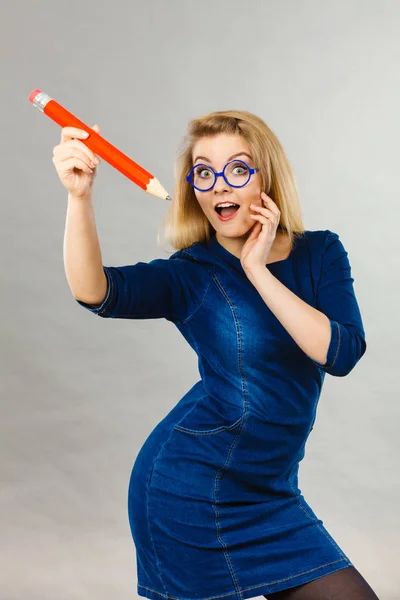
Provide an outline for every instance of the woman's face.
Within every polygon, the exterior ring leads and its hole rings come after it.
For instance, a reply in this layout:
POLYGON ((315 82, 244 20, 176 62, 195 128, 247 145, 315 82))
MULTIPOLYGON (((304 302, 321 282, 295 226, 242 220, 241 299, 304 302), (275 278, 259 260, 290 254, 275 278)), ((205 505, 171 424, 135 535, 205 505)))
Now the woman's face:
MULTIPOLYGON (((242 187, 233 187, 226 183, 223 177, 218 177, 214 186, 211 190, 202 192, 194 188, 195 195, 204 213, 217 233, 218 238, 224 237, 233 238, 245 236, 254 225, 254 220, 249 217, 251 213, 250 204, 262 206, 261 193, 261 181, 260 172, 251 175, 247 184, 242 187), (215 206, 221 202, 230 202, 240 205, 232 219, 227 220, 221 220, 215 206)), ((226 163, 235 159, 245 161, 251 168, 258 167, 252 160, 249 145, 240 135, 219 134, 212 137, 204 137, 195 144, 192 155, 193 165, 204 164, 211 166, 215 172, 221 172, 226 163)), ((210 177, 210 173, 205 170, 204 175, 210 177)), ((234 172, 239 173, 244 172, 240 168, 234 172)), ((212 178, 210 183, 204 187, 209 187, 212 182, 212 178)))

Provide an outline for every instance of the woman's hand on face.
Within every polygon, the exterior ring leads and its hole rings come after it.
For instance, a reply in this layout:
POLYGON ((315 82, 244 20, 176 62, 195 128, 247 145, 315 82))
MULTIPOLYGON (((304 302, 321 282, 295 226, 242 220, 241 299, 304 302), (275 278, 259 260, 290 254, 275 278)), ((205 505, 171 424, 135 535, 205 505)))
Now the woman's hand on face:
POLYGON ((267 258, 275 238, 280 219, 281 214, 275 202, 265 193, 261 191, 261 198, 263 206, 250 205, 251 209, 256 211, 258 214, 251 214, 250 217, 257 221, 254 226, 241 251, 241 264, 244 270, 251 270, 260 266, 264 268, 266 264, 267 258))

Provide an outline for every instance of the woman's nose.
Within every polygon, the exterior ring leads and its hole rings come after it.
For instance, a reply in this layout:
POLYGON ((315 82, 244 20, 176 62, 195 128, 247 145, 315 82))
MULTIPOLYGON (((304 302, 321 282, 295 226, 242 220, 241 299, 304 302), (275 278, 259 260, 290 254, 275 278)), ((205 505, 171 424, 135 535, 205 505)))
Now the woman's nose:
POLYGON ((228 185, 223 177, 224 176, 218 176, 216 179, 215 184, 213 189, 216 191, 221 191, 225 189, 229 189, 230 186, 228 185))

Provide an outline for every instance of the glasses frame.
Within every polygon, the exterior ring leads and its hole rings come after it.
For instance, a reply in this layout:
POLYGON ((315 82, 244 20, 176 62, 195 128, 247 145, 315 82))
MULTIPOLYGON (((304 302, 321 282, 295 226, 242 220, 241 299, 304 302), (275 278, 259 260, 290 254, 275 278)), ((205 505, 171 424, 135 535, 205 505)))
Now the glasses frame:
POLYGON ((226 163, 222 171, 218 173, 209 165, 202 163, 198 163, 194 165, 191 169, 189 173, 186 177, 186 180, 196 189, 201 192, 205 192, 211 190, 215 186, 218 177, 222 176, 227 184, 228 185, 235 188, 239 188, 243 187, 248 184, 252 175, 259 171, 259 168, 253 168, 248 165, 244 160, 238 159, 234 159, 226 163), (247 181, 241 185, 234 185, 230 183, 227 179, 225 175, 225 170, 228 165, 233 162, 240 162, 245 164, 249 172, 249 176, 247 181), (204 166, 210 169, 214 174, 214 181, 211 187, 206 189, 201 189, 196 186, 190 179, 192 175, 195 168, 200 166, 204 166))

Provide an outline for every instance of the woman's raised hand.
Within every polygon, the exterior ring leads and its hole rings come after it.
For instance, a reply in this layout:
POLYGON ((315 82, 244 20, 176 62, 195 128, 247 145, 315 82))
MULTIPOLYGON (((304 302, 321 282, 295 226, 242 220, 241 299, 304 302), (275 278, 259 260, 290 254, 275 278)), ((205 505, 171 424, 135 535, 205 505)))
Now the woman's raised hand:
MULTIPOLYGON (((72 127, 63 127, 61 134, 61 143, 53 148, 53 162, 60 179, 63 184, 70 194, 76 197, 86 197, 90 195, 97 170, 97 167, 100 161, 96 154, 82 142, 79 138, 84 139, 87 137, 86 132, 78 128, 72 127)), ((91 128, 97 133, 100 133, 99 125, 95 125, 91 128)))

